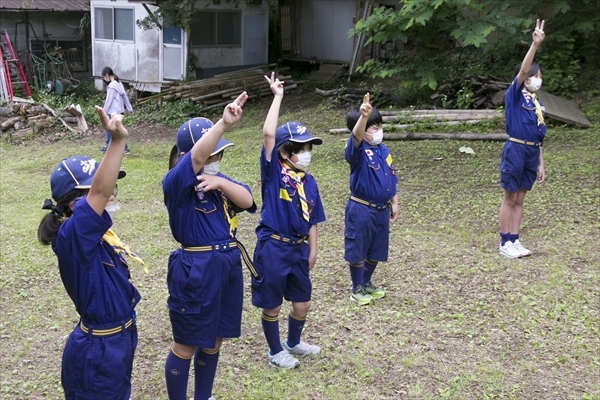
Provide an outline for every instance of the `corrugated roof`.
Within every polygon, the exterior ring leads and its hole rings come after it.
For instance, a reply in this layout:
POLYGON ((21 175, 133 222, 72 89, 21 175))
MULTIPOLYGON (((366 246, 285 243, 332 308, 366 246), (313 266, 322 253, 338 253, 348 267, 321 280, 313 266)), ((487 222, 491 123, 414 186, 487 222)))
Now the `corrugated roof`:
POLYGON ((25 11, 90 11, 90 0, 8 0, 0 0, 0 9, 4 10, 25 11))

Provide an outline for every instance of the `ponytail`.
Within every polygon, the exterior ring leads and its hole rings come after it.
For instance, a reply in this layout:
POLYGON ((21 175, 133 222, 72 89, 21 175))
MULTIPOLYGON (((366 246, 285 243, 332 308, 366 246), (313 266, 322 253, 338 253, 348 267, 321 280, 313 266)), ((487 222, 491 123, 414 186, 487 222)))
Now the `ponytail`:
POLYGON ((110 76, 112 76, 117 82, 121 82, 120 81, 118 77, 110 67, 104 67, 101 73, 103 77, 107 74, 110 76))
POLYGON ((85 195, 88 190, 77 189, 70 192, 58 201, 56 205, 50 199, 46 199, 42 205, 42 209, 48 210, 52 211, 43 217, 39 225, 37 234, 39 242, 44 245, 49 245, 55 240, 59 229, 64 220, 72 215, 70 203, 77 198, 85 195))

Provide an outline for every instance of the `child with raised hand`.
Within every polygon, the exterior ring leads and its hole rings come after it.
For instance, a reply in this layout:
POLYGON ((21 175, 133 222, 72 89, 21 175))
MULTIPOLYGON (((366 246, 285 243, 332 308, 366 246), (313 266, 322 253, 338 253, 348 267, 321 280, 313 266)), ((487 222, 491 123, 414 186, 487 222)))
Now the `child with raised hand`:
POLYGON ((360 305, 367 305, 374 299, 385 297, 385 290, 372 284, 371 280, 374 270, 380 261, 387 261, 389 244, 389 234, 390 224, 396 220, 398 215, 398 201, 396 191, 397 178, 389 149, 382 142, 383 135, 381 114, 370 103, 370 96, 367 92, 360 109, 350 110, 347 115, 347 128, 352 132, 345 147, 345 157, 350 166, 350 188, 351 194, 345 209, 345 247, 344 260, 348 262, 352 286, 350 298, 360 305))
POLYGON ((546 129, 543 113, 544 107, 537 98, 536 91, 540 89, 542 82, 542 74, 539 65, 533 61, 536 51, 545 38, 544 27, 544 22, 538 19, 532 36, 533 41, 522 63, 516 66, 514 79, 505 96, 506 124, 506 131, 509 137, 504 146, 499 167, 500 173, 500 185, 504 190, 504 195, 499 214, 500 236, 499 254, 511 258, 518 258, 531 255, 532 252, 524 247, 519 241, 520 226, 523 214, 523 201, 527 191, 532 189, 534 182, 542 183, 546 177, 543 158, 542 145, 546 133, 546 129))
POLYGON ((257 242, 253 261, 261 279, 252 278, 252 304, 262 309, 262 327, 269 348, 268 361, 271 366, 281 368, 293 368, 299 366, 299 360, 294 356, 318 355, 320 348, 300 340, 310 306, 312 286, 309 274, 316 262, 317 252, 317 224, 326 220, 316 181, 306 170, 310 164, 312 146, 321 144, 322 140, 311 135, 303 124, 296 122, 289 122, 277 127, 279 112, 284 93, 283 83, 272 74, 264 77, 275 95, 263 127, 263 146, 260 158, 262 204, 260 225, 256 228, 257 242), (282 344, 280 340, 278 316, 284 299, 292 302, 292 309, 288 316, 288 339, 282 344))
POLYGON ((80 317, 80 321, 69 336, 62 356, 61 379, 66 399, 115 399, 126 400, 130 398, 133 360, 138 338, 134 310, 141 298, 137 289, 131 284, 128 257, 144 265, 142 260, 125 246, 110 228, 116 211, 117 179, 126 176, 120 168, 128 134, 121 122, 123 115, 115 114, 110 119, 101 107, 95 107, 103 126, 112 135, 107 150, 100 164, 86 156, 73 156, 62 160, 53 171, 50 177, 50 188, 54 202, 47 198, 42 208, 51 211, 42 220, 38 229, 38 240, 45 245, 50 245, 57 256, 59 269, 64 286, 80 317))
POLYGON ((240 337, 243 299, 243 275, 240 256, 243 256, 254 275, 255 273, 245 249, 236 239, 237 222, 235 214, 242 211, 255 212, 256 208, 249 187, 233 180, 219 172, 219 164, 225 149, 233 144, 222 138, 224 132, 241 119, 243 106, 248 97, 245 91, 233 102, 226 106, 221 119, 215 124, 205 118, 194 118, 182 124, 177 133, 176 143, 171 152, 168 171, 163 180, 164 201, 168 211, 170 228, 174 238, 182 246, 172 252, 169 258, 167 279, 169 292, 168 305, 173 337, 173 344, 165 363, 165 375, 168 397, 175 400, 186 399, 187 387, 191 362, 193 357, 195 372, 194 400, 211 399, 222 339, 240 337))

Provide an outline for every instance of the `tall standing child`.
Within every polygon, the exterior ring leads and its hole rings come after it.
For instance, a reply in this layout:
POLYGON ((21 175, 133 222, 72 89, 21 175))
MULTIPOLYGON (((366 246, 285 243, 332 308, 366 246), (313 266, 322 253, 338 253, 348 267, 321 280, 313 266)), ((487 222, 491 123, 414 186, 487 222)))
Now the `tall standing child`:
POLYGON ((388 256, 390 223, 394 222, 398 215, 398 201, 396 191, 397 178, 389 149, 382 143, 383 135, 381 114, 370 103, 370 97, 367 92, 360 109, 350 110, 347 115, 347 128, 352 132, 345 147, 345 157, 350 166, 350 188, 351 194, 345 209, 345 248, 344 259, 348 263, 352 284, 351 299, 361 305, 369 304, 374 298, 381 298, 385 296, 385 290, 372 284, 371 279, 374 271, 379 262, 386 261, 388 256))
POLYGON ((134 309, 140 300, 140 293, 130 282, 130 270, 125 255, 143 264, 142 260, 130 251, 119 239, 110 228, 118 205, 115 200, 117 179, 125 175, 120 168, 127 136, 127 132, 121 123, 122 115, 115 114, 110 120, 101 108, 95 107, 104 127, 111 134, 112 139, 100 164, 88 157, 76 156, 63 159, 53 171, 50 177, 50 186, 53 200, 47 199, 42 208, 51 211, 42 220, 38 229, 38 239, 42 244, 51 245, 58 259, 59 270, 65 289, 72 300, 80 317, 80 321, 70 335, 65 346, 62 359, 61 379, 66 399, 113 399, 126 400, 130 398, 133 358, 137 343, 137 333, 134 309))
POLYGON ((531 251, 525 248, 519 241, 520 226, 523 214, 523 202, 526 192, 531 190, 535 181, 542 183, 546 177, 543 158, 542 145, 546 132, 543 114, 543 107, 537 97, 536 92, 542 86, 542 73, 537 63, 533 62, 536 51, 545 38, 544 29, 544 21, 536 20, 536 26, 532 35, 533 41, 522 63, 516 66, 514 79, 505 96, 506 124, 506 132, 510 136, 504 146, 499 167, 500 173, 500 185, 504 190, 504 195, 499 214, 500 234, 500 240, 499 250, 500 254, 510 258, 518 258, 531 255, 531 251))
POLYGON ((249 260, 247 253, 236 238, 236 213, 245 210, 253 213, 256 209, 249 187, 233 180, 219 172, 219 165, 224 149, 234 144, 222 139, 224 132, 241 119, 243 106, 248 97, 244 91, 234 102, 226 106, 222 118, 215 124, 205 118, 194 118, 182 124, 177 133, 176 143, 171 152, 168 171, 163 180, 164 201, 168 210, 170 227, 174 238, 182 246, 170 254, 168 265, 168 305, 173 337, 173 344, 165 363, 165 375, 168 397, 172 400, 185 400, 191 360, 194 357, 195 379, 194 400, 205 400, 211 397, 219 356, 219 352, 223 339, 239 337, 241 333, 241 319, 243 300, 243 276, 240 255, 249 260))
MULTIPOLYGON (((102 71, 103 80, 108 83, 106 90, 106 97, 103 108, 110 119, 113 114, 124 114, 125 108, 126 108, 130 115, 133 115, 133 109, 128 98, 123 85, 120 81, 119 78, 110 67, 105 67, 102 71)), ((101 152, 105 152, 108 146, 111 136, 107 130, 105 133, 105 141, 104 145, 101 149, 101 152)), ((124 154, 129 154, 130 152, 127 143, 124 150, 124 154)))
POLYGON ((268 360, 271 366, 282 368, 294 368, 300 364, 296 356, 316 355, 320 353, 320 348, 300 340, 310 306, 312 286, 309 274, 316 262, 317 252, 317 224, 326 220, 316 181, 306 170, 310 164, 312 144, 322 144, 321 139, 312 136, 300 122, 288 122, 277 128, 279 112, 284 93, 283 83, 272 73, 270 78, 265 76, 274 95, 263 129, 264 142, 260 158, 262 206, 261 219, 257 228, 257 243, 254 255, 254 263, 261 279, 252 278, 252 304, 262 309, 262 327, 269 347, 268 360), (292 309, 288 316, 288 333, 286 342, 282 344, 280 340, 278 316, 284 299, 292 302, 292 309))

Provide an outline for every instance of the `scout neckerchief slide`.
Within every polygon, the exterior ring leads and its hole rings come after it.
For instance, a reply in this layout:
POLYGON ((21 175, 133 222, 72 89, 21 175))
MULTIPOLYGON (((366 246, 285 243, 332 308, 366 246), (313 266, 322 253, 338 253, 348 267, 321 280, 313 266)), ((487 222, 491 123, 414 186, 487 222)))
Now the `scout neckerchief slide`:
POLYGON ((110 228, 101 239, 113 248, 116 255, 118 255, 122 253, 127 256, 139 263, 144 267, 144 271, 148 274, 148 268, 144 262, 139 256, 132 252, 130 250, 110 228))
POLYGON ((286 163, 281 163, 285 170, 285 174, 289 176, 295 183, 295 187, 298 193, 302 210, 302 216, 304 220, 308 222, 310 220, 310 216, 308 210, 308 206, 305 193, 303 186, 303 178, 305 177, 305 173, 301 171, 297 172, 293 171, 286 163))

